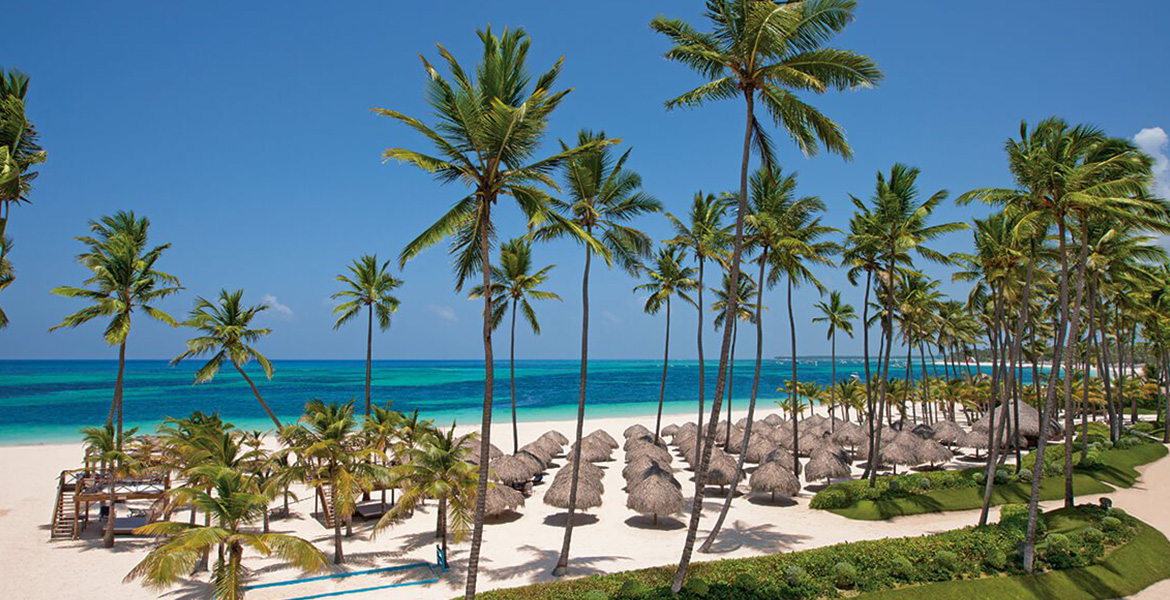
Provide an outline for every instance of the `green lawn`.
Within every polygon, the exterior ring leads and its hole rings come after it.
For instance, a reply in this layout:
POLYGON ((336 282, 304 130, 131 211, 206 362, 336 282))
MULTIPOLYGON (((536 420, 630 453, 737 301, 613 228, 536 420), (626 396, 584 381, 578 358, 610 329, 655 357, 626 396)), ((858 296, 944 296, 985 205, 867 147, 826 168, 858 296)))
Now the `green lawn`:
MULTIPOLYGON (((982 507, 983 487, 965 487, 933 491, 909 497, 875 501, 864 500, 847 507, 830 511, 848 518, 862 520, 882 520, 897 516, 971 509, 982 507)), ((1106 466, 1097 469, 1074 472, 1074 491, 1077 496, 1110 493, 1117 487, 1132 487, 1139 475, 1136 467, 1155 461, 1167 455, 1167 448, 1160 444, 1145 444, 1124 450, 1108 450, 1101 453, 1106 466)), ((1027 502, 1031 492, 1030 484, 1017 482, 997 486, 993 488, 992 505, 1027 502)), ((1041 484, 1041 500, 1054 500, 1064 497, 1064 477, 1048 477, 1041 484)))
POLYGON ((1038 575, 1002 577, 952 581, 864 594, 855 597, 862 600, 967 600, 973 598, 993 598, 997 600, 1098 600, 1126 597, 1170 576, 1170 543, 1162 533, 1142 523, 1133 540, 1109 554, 1103 562, 1085 568, 1046 572, 1038 575))

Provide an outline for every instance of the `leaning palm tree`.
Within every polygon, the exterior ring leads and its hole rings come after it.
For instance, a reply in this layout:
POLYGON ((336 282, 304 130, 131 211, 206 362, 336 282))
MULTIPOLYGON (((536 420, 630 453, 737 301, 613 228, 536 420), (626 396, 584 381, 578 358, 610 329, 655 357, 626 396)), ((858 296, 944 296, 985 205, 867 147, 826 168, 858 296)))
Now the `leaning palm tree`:
POLYGON ((357 316, 364 307, 367 311, 367 338, 365 382, 365 416, 369 416, 371 412, 372 346, 373 323, 376 314, 381 331, 387 331, 391 324, 391 317, 401 303, 392 293, 404 282, 389 273, 389 261, 379 264, 376 255, 364 255, 349 266, 349 275, 341 274, 335 278, 348 288, 332 295, 333 299, 347 300, 334 308, 333 313, 338 316, 333 329, 336 329, 357 316))
POLYGON ((252 345, 272 332, 267 328, 252 328, 252 320, 269 306, 263 304, 247 306, 242 303, 243 289, 232 292, 221 290, 215 302, 198 298, 184 325, 198 330, 202 334, 187 341, 187 350, 172 360, 170 364, 175 365, 188 358, 213 355, 195 374, 195 384, 211 381, 218 373, 224 361, 228 360, 249 385, 260 405, 279 429, 282 424, 264 400, 255 384, 245 371, 245 367, 254 359, 259 365, 268 379, 272 379, 273 369, 271 362, 252 345))
MULTIPOLYGON (((705 374, 705 357, 703 341, 705 267, 707 260, 725 261, 731 231, 725 220, 729 206, 727 198, 704 193, 700 190, 695 194, 689 214, 688 222, 684 222, 671 214, 665 213, 674 231, 674 237, 665 241, 668 245, 685 248, 691 253, 698 266, 697 293, 695 305, 698 311, 697 328, 698 370, 698 425, 701 431, 704 420, 705 374)), ((697 455, 704 436, 698 435, 695 440, 697 455)))
POLYGON ((74 328, 100 317, 111 317, 104 332, 106 343, 119 346, 118 372, 107 423, 115 423, 119 440, 123 426, 123 412, 122 407, 126 346, 132 323, 132 315, 137 312, 172 326, 178 325, 170 315, 154 306, 156 302, 177 293, 182 289, 177 278, 154 267, 169 244, 148 248, 149 219, 137 218, 133 212, 119 211, 114 214, 90 223, 91 236, 77 237, 88 249, 76 258, 93 274, 84 283, 85 287, 64 286, 53 289, 53 294, 86 299, 92 304, 67 317, 50 332, 64 327, 74 328))
POLYGON ((0 238, 4 237, 10 216, 11 207, 16 204, 29 201, 32 185, 38 174, 32 168, 46 160, 47 154, 39 144, 37 130, 27 118, 25 100, 29 85, 29 77, 18 70, 6 70, 0 66, 0 238))
POLYGON ((476 497, 477 476, 475 466, 466 461, 468 449, 454 434, 454 424, 447 432, 429 431, 421 444, 403 455, 401 464, 393 468, 391 478, 405 491, 392 510, 381 517, 374 529, 375 534, 405 516, 413 513, 414 509, 427 498, 437 499, 436 536, 440 541, 443 557, 447 556, 447 540, 451 533, 457 543, 463 539, 470 528, 476 497))
MULTIPOLYGON (((537 288, 547 281, 548 274, 556 265, 546 266, 532 273, 531 245, 526 239, 518 238, 501 245, 499 266, 492 268, 490 293, 494 295, 493 328, 497 328, 510 309, 511 316, 509 352, 509 369, 512 427, 514 447, 513 453, 519 452, 514 362, 515 352, 516 314, 521 311, 534 334, 540 335, 540 326, 530 300, 562 300, 558 295, 537 288)), ((485 289, 481 284, 472 289, 470 297, 474 299, 482 297, 485 289)))
MULTIPOLYGON (((526 66, 530 41, 523 29, 507 30, 499 37, 489 29, 478 32, 483 48, 481 63, 469 74, 443 46, 438 46, 440 55, 447 62, 452 82, 438 72, 425 58, 421 60, 427 73, 427 97, 439 120, 435 127, 393 110, 377 109, 378 113, 395 118, 426 137, 437 152, 437 156, 401 148, 389 148, 382 156, 405 162, 433 174, 441 183, 462 182, 470 189, 443 216, 401 251, 400 265, 446 239, 451 239, 457 290, 461 290, 468 278, 480 273, 484 287, 491 287, 490 256, 495 227, 492 211, 501 197, 512 197, 534 227, 556 217, 549 210, 548 194, 538 186, 557 187, 549 173, 568 158, 615 142, 603 138, 541 158, 535 158, 553 112, 569 91, 551 91, 560 73, 562 60, 534 80, 526 66)), ((475 596, 489 469, 490 428, 494 377, 492 343, 493 296, 485 293, 482 330, 485 376, 481 434, 481 462, 465 594, 469 600, 475 596)))
POLYGON ((829 387, 831 423, 835 428, 835 415, 832 408, 836 405, 835 395, 837 386, 836 367, 836 334, 840 330, 850 337, 853 337, 853 322, 858 317, 852 305, 843 302, 839 291, 831 291, 829 302, 819 301, 815 306, 824 316, 815 318, 812 322, 823 322, 827 324, 827 336, 831 343, 831 383, 829 387))
MULTIPOLYGON (((712 306, 712 310, 715 314, 713 325, 718 330, 724 327, 732 327, 732 338, 731 351, 729 357, 726 397, 727 415, 731 415, 732 408, 735 353, 738 342, 738 323, 743 322, 754 323, 757 316, 751 304, 739 303, 733 319, 728 323, 729 313, 727 309, 732 292, 730 279, 725 272, 722 283, 723 288, 713 290, 716 299, 712 306)), ((757 285, 750 275, 741 274, 735 295, 739 298, 750 298, 756 294, 757 285)), ((726 439, 725 450, 730 451, 731 447, 731 421, 730 416, 726 421, 726 439)))
MULTIPOLYGON (((12 247, 12 242, 10 238, 4 237, 0 237, 0 292, 7 288, 15 279, 15 274, 10 261, 7 256, 12 247)), ((8 318, 5 312, 0 307, 0 329, 5 328, 8 324, 8 318)))
POLYGON ((700 286, 695 278, 695 268, 683 266, 681 249, 667 246, 659 249, 652 264, 641 267, 651 281, 634 287, 635 292, 649 292, 643 311, 651 315, 657 314, 664 306, 666 311, 663 369, 661 378, 660 393, 654 432, 654 444, 658 443, 664 402, 669 355, 671 312, 671 299, 676 295, 688 303, 695 304, 688 294, 700 286))
POLYGON ((189 487, 172 490, 171 494, 176 506, 190 505, 211 515, 214 525, 197 525, 172 521, 161 521, 138 528, 136 534, 148 536, 162 536, 167 538, 130 571, 124 581, 142 580, 150 588, 166 588, 174 585, 190 574, 197 561, 209 550, 218 547, 221 552, 212 572, 212 598, 219 600, 238 600, 244 598, 249 571, 243 564, 244 550, 251 550, 262 556, 274 555, 306 572, 317 572, 328 568, 325 556, 309 542, 299 537, 283 534, 254 532, 250 526, 261 519, 267 509, 268 499, 258 488, 253 478, 231 469, 217 466, 204 467, 210 486, 208 490, 189 487))
MULTIPOLYGON (((604 133, 583 130, 578 133, 577 147, 591 147, 595 149, 577 155, 565 162, 562 171, 567 198, 551 201, 563 217, 534 233, 538 239, 553 239, 567 237, 581 244, 585 251, 582 279, 582 320, 579 394, 568 515, 562 549, 552 574, 563 575, 567 569, 579 483, 580 462, 584 423, 587 380, 589 304, 589 280, 593 256, 597 254, 609 265, 616 264, 631 275, 637 275, 642 259, 649 256, 652 242, 645 233, 626 224, 637 217, 660 211, 662 206, 658 200, 641 190, 641 178, 637 173, 623 168, 631 151, 627 151, 615 159, 608 148, 598 144, 606 138, 604 133)), ((568 151, 569 145, 562 141, 562 148, 568 151)))
MULTIPOLYGON (((881 73, 871 59, 851 52, 824 47, 826 42, 852 22, 855 4, 854 0, 806 0, 782 4, 755 0, 707 0, 707 16, 713 30, 702 34, 684 21, 657 17, 650 26, 668 37, 674 45, 665 55, 696 70, 707 82, 667 103, 668 107, 700 105, 708 101, 743 97, 746 111, 738 207, 730 270, 733 287, 738 283, 744 218, 747 213, 748 172, 753 138, 766 165, 775 164, 769 136, 759 124, 755 114, 755 102, 760 101, 778 126, 783 127, 805 154, 815 153, 822 144, 829 150, 849 156, 850 150, 841 127, 799 98, 794 90, 821 93, 831 88, 848 89, 873 85, 881 79, 881 73)), ((677 594, 685 578, 701 513, 703 480, 712 444, 707 443, 698 463, 697 484, 699 492, 692 512, 682 558, 672 588, 677 594)), ((724 331, 719 371, 707 436, 713 440, 720 405, 731 331, 724 331)))

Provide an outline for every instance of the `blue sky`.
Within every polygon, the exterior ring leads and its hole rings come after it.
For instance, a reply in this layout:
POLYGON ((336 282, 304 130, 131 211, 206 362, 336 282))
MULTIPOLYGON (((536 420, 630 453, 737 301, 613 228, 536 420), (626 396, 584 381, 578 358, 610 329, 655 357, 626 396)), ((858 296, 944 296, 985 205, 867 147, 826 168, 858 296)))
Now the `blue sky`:
MULTIPOLYGON (((100 339, 101 326, 46 333, 78 303, 48 294, 53 286, 79 283, 85 273, 72 260, 88 220, 123 208, 151 217, 154 240, 174 244, 159 265, 180 276, 188 291, 163 307, 184 315, 195 297, 242 286, 253 301, 273 303, 263 322, 275 332, 261 347, 273 358, 360 358, 365 338, 361 326, 331 330, 332 277, 362 252, 391 257, 463 193, 406 166, 380 163, 380 151, 389 146, 426 147, 416 134, 368 109, 386 107, 426 117, 419 52, 434 58, 434 43, 442 42, 467 66, 477 58, 477 27, 523 26, 532 36, 532 68, 541 70, 562 55, 566 60, 561 85, 575 88, 553 120, 549 146, 585 127, 604 130, 634 149, 629 164, 671 212, 683 213, 695 191, 731 189, 737 182, 743 105, 735 102, 689 111, 664 111, 663 101, 699 82, 688 70, 661 58, 668 44, 646 26, 657 13, 702 23, 700 2, 347 2, 55 3, 15 0, 5 8, 7 29, 0 39, 0 64, 32 75, 29 109, 50 154, 30 205, 18 207, 9 228, 19 280, 0 299, 13 324, 0 333, 0 358, 103 358, 115 355, 100 339)), ((939 2, 935 0, 863 1, 857 20, 833 45, 871 54, 887 75, 878 89, 827 95, 810 100, 845 127, 856 156, 851 163, 831 155, 803 158, 790 143, 781 145, 784 168, 799 171, 802 192, 821 196, 829 206, 828 223, 843 227, 850 212, 847 195, 867 196, 876 172, 899 160, 920 167, 924 192, 1008 184, 1002 145, 1024 118, 1032 122, 1053 114, 1099 125, 1115 136, 1136 136, 1155 151, 1170 127, 1165 35, 1170 5, 1155 0, 1133 1, 1106 11, 1099 2, 939 2)), ((377 358, 475 358, 480 352, 477 305, 454 293, 447 255, 438 247, 407 265, 394 327, 374 341, 377 358)), ((630 278, 616 271, 596 273, 592 283, 592 357, 653 358, 661 354, 662 319, 643 315, 630 278)), ((566 244, 538 247, 537 261, 556 264, 550 284, 566 301, 539 306, 544 336, 520 335, 517 351, 525 358, 575 358, 578 348, 581 251, 566 244)), ((185 332, 138 321, 127 350, 133 358, 169 358, 181 352, 185 332)), ((796 303, 801 354, 828 354, 822 328, 811 323, 816 292, 802 289, 796 303)), ((787 326, 779 289, 767 297, 765 353, 787 354, 787 326)), ((693 358, 695 314, 678 310, 672 355, 693 358)), ((861 295, 837 270, 821 269, 818 275, 860 309, 861 295)), ((983 210, 946 205, 938 218, 965 221, 983 210)), ((502 236, 522 233, 514 209, 504 209, 502 236)), ((657 215, 641 225, 657 239, 667 236, 665 219, 657 215)), ((944 240, 946 251, 969 248, 969 233, 944 240)), ((839 354, 859 354, 859 341, 841 340, 839 354)), ((965 288, 946 283, 947 292, 964 296, 965 288)))

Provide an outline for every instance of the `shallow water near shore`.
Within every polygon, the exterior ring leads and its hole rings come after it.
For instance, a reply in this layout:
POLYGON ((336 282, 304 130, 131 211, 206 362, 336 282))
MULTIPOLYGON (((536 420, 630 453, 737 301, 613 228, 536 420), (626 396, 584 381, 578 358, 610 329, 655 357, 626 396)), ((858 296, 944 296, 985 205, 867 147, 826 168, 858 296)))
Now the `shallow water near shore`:
MULTIPOLYGON (((0 445, 76 441, 79 428, 101 424, 107 418, 117 369, 116 360, 50 361, 0 361, 0 445)), ((241 376, 226 368, 210 383, 192 385, 196 363, 171 366, 164 360, 127 361, 124 400, 125 423, 150 431, 166 417, 182 417, 193 411, 216 412, 243 428, 267 430, 273 428, 241 376)), ((372 401, 406 412, 415 410, 441 424, 475 425, 480 421, 483 393, 483 362, 472 360, 397 360, 373 362, 372 401)), ((282 421, 295 421, 306 401, 315 398, 331 401, 355 400, 359 413, 364 402, 364 361, 278 360, 273 380, 266 380, 254 364, 249 371, 267 402, 282 421)), ((653 414, 657 407, 662 370, 661 360, 590 360, 587 408, 589 418, 653 414)), ((526 421, 567 419, 575 417, 579 380, 579 362, 571 360, 529 360, 515 363, 517 418, 526 421)), ((669 361, 665 402, 665 413, 686 413, 697 409, 698 361, 669 361)), ((784 394, 776 390, 792 375, 790 359, 770 359, 763 362, 759 394, 760 409, 771 409, 784 394)), ((511 419, 508 362, 496 362, 494 420, 511 419)), ((732 408, 742 407, 750 393, 754 360, 736 360, 731 387, 732 408)), ((800 380, 826 385, 831 381, 831 360, 822 357, 797 359, 800 380)), ((864 375, 864 360, 856 357, 837 357, 837 379, 864 375)), ((705 361, 707 407, 714 390, 718 360, 705 361)), ((892 360, 890 374, 905 377, 905 361, 892 360)), ((913 376, 920 375, 921 364, 914 363, 913 376)))

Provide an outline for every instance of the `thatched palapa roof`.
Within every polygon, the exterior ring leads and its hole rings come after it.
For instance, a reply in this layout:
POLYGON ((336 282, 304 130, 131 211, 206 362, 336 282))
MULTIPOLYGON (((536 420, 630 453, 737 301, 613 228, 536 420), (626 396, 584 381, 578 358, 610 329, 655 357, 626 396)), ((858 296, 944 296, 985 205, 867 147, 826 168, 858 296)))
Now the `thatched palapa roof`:
POLYGON ((777 494, 790 497, 798 494, 802 485, 789 469, 779 463, 768 462, 763 464, 753 472, 749 480, 749 486, 752 492, 771 493, 773 501, 777 494))

